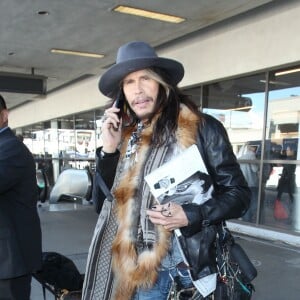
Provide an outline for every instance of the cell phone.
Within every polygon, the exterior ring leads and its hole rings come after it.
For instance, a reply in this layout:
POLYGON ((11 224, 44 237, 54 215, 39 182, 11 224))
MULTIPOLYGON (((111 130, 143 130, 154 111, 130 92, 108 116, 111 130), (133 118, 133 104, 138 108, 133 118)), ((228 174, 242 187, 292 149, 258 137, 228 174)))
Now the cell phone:
POLYGON ((115 101, 114 102, 114 106, 120 109, 120 110, 117 114, 119 118, 119 120, 122 116, 124 111, 125 97, 123 93, 123 91, 121 88, 118 93, 115 101))

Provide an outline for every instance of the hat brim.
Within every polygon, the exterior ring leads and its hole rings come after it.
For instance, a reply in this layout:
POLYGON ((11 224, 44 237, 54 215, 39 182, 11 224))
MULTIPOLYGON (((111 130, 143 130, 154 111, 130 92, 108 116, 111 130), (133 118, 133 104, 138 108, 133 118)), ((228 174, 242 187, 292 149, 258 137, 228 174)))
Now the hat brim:
POLYGON ((184 69, 181 63, 171 59, 157 57, 155 58, 138 58, 125 61, 114 65, 109 68, 101 77, 99 81, 99 89, 104 95, 109 96, 117 89, 121 81, 129 74, 133 72, 147 68, 153 67, 157 67, 165 70, 168 74, 172 82, 172 84, 177 85, 182 79, 184 75, 184 69))

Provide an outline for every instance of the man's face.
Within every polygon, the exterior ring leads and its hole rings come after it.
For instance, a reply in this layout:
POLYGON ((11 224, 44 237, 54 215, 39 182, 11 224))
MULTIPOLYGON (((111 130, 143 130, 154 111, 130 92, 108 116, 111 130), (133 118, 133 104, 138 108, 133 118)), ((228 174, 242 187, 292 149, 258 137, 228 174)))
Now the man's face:
POLYGON ((0 128, 6 127, 7 126, 8 118, 8 113, 7 109, 2 109, 0 112, 0 128))
POLYGON ((159 88, 159 83, 151 77, 151 75, 145 70, 142 70, 131 73, 124 78, 123 83, 123 90, 128 103, 131 108, 135 113, 140 120, 147 120, 154 111, 156 105, 159 88))

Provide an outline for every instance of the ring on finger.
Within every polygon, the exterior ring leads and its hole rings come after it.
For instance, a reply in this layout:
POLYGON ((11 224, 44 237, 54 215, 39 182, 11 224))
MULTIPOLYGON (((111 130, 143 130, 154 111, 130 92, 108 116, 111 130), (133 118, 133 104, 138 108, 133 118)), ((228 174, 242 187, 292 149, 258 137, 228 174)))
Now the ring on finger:
POLYGON ((165 217, 172 217, 173 216, 171 211, 172 210, 168 209, 163 208, 161 211, 161 214, 165 217))

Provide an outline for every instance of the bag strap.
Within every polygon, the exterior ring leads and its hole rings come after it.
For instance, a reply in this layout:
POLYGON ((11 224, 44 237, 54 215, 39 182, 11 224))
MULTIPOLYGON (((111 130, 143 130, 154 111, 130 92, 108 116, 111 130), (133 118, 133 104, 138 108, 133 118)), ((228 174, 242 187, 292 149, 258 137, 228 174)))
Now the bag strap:
POLYGON ((110 191, 101 175, 98 171, 96 171, 95 176, 96 176, 96 180, 95 181, 98 185, 106 197, 109 202, 112 202, 113 200, 113 196, 110 191))
POLYGON ((43 299, 46 300, 46 289, 44 285, 42 287, 43 295, 43 299))

